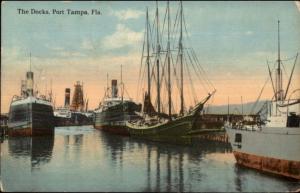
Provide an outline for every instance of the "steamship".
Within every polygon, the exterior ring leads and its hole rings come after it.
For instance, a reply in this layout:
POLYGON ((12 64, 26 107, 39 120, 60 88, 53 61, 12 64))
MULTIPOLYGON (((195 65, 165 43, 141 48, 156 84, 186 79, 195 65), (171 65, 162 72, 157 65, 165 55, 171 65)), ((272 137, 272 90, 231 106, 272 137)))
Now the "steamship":
POLYGON ((25 136, 48 135, 54 135, 54 118, 52 105, 51 100, 51 95, 49 99, 44 95, 38 96, 38 92, 34 92, 33 88, 34 82, 34 75, 31 69, 26 74, 26 81, 22 80, 21 89, 21 96, 13 96, 10 106, 9 112, 8 125, 8 135, 13 136, 25 136))
MULTIPOLYGON (((104 99, 100 102, 99 107, 95 111, 95 121, 94 126, 96 129, 100 129, 114 134, 123 135, 129 135, 128 129, 126 126, 126 121, 139 119, 140 117, 136 112, 141 111, 141 104, 134 103, 131 99, 127 98, 123 98, 123 93, 121 97, 118 94, 118 87, 117 80, 111 80, 111 88, 107 87, 104 99), (111 91, 111 94, 108 92, 111 91)), ((121 81, 121 85, 123 85, 122 83, 121 81)))
POLYGON ((57 107, 54 111, 56 126, 73 126, 88 125, 92 125, 93 123, 93 112, 89 112, 88 109, 88 99, 84 99, 83 96, 83 84, 81 84, 78 80, 77 83, 73 86, 75 87, 72 102, 70 105, 70 97, 71 89, 66 87, 65 92, 65 101, 64 106, 60 107, 57 107))
MULTIPOLYGON (((229 138, 237 164, 262 171, 275 174, 300 180, 300 99, 299 94, 300 88, 288 93, 298 54, 296 55, 294 65, 290 75, 288 84, 285 91, 283 90, 282 67, 282 61, 280 58, 280 45, 278 41, 278 57, 275 72, 275 79, 272 78, 272 72, 269 67, 269 75, 272 83, 274 94, 271 101, 267 101, 263 107, 267 113, 267 120, 258 120, 257 125, 233 124, 228 122, 225 126, 225 128, 229 138)), ((278 22, 278 39, 279 41, 279 20, 278 22)))

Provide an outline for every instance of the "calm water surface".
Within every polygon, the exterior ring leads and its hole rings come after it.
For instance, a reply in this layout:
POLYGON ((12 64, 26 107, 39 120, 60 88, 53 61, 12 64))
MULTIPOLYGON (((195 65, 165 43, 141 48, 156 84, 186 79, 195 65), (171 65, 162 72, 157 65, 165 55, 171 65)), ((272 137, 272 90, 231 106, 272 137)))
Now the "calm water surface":
POLYGON ((300 188, 300 182, 291 181, 287 179, 264 174, 251 169, 244 168, 236 165, 230 146, 223 143, 211 142, 193 138, 178 142, 183 144, 161 143, 126 137, 111 135, 94 129, 90 127, 62 127, 56 128, 54 137, 14 138, 6 138, 1 145, 1 175, 4 191, 123 191, 174 191, 178 192, 209 191, 235 192, 240 191, 267 191, 278 192, 293 191, 300 188))

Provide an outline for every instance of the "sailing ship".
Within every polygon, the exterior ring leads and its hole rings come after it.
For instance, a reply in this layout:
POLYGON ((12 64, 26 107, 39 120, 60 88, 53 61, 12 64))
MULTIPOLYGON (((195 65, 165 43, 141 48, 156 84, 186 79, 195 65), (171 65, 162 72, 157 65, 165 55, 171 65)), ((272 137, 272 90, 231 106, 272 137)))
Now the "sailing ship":
POLYGON ((94 128, 102 130, 113 134, 124 135, 129 135, 128 129, 126 126, 126 121, 140 119, 140 116, 136 112, 141 111, 141 104, 137 104, 133 102, 131 98, 124 98, 124 85, 122 79, 122 68, 121 71, 121 84, 118 86, 118 81, 115 79, 111 80, 111 89, 107 86, 104 98, 103 98, 98 107, 95 111, 95 117, 94 128), (117 87, 121 87, 121 97, 118 92, 119 88, 117 87))
MULTIPOLYGON (((153 25, 157 27, 152 30, 149 21, 148 7, 146 13, 146 25, 141 66, 140 71, 147 71, 147 90, 144 94, 144 103, 142 113, 143 119, 126 122, 130 135, 135 136, 151 137, 149 138, 168 136, 183 136, 189 134, 192 130, 199 115, 203 109, 204 105, 214 94, 216 90, 208 79, 196 56, 195 51, 183 44, 184 33, 183 26, 187 35, 182 3, 181 1, 174 24, 174 28, 171 29, 170 14, 170 7, 168 1, 164 21, 162 30, 160 28, 158 5, 156 1, 156 10, 155 19, 153 25), (196 73, 195 77, 207 83, 212 91, 200 102, 196 95, 192 79, 191 71, 189 68, 193 67, 192 72, 196 73), (194 106, 191 106, 188 111, 185 105, 184 93, 188 94, 188 89, 184 90, 184 72, 190 81, 185 88, 192 86, 190 95, 193 95, 194 106), (180 104, 179 114, 174 113, 176 101, 172 100, 172 93, 175 98, 175 82, 179 88, 180 104), (156 109, 152 103, 152 84, 153 80, 156 84, 156 109), (172 52, 177 52, 177 57, 176 62, 173 62, 172 52), (164 90, 166 93, 166 108, 164 108, 163 95, 164 90), (161 45, 165 36, 166 46, 161 45), (157 39, 153 44, 149 41, 154 39, 157 39), (164 35, 164 28, 167 32, 167 35, 164 35), (177 77, 177 70, 180 74, 180 77, 177 77), (176 40, 178 37, 179 41, 176 40)), ((145 79, 142 76, 141 80, 145 79)))
POLYGON ((271 81, 274 94, 271 101, 269 101, 263 106, 266 110, 267 114, 267 120, 259 120, 256 125, 252 126, 241 124, 232 124, 228 122, 225 126, 233 151, 237 164, 248 167, 275 174, 300 180, 300 96, 296 94, 300 89, 297 89, 291 92, 288 97, 290 85, 295 67, 298 55, 296 55, 294 65, 291 72, 285 92, 283 89, 282 64, 283 65, 280 55, 280 41, 279 20, 278 22, 278 58, 275 64, 276 69, 275 74, 275 82, 273 82, 272 71, 268 64, 269 76, 271 81))
POLYGON ((13 136, 25 136, 48 135, 54 135, 54 119, 52 103, 52 97, 47 97, 43 95, 38 96, 38 91, 34 92, 33 85, 34 87, 34 74, 31 70, 31 54, 30 56, 30 70, 26 74, 26 81, 22 79, 21 90, 21 96, 14 95, 11 102, 9 111, 8 120, 8 135, 13 136))

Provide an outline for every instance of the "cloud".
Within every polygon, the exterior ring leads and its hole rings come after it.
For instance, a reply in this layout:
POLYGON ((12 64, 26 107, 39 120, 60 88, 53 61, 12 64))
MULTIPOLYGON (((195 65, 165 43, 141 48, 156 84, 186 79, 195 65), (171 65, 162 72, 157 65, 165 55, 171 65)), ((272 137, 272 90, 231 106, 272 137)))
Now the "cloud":
POLYGON ((118 24, 115 32, 111 35, 104 37, 104 39, 102 41, 102 45, 104 45, 104 47, 108 49, 112 49, 121 48, 127 46, 131 46, 139 44, 143 37, 143 32, 137 32, 133 31, 124 25, 122 24, 118 24))
POLYGON ((95 48, 91 40, 85 40, 87 39, 83 40, 81 44, 81 48, 84 49, 89 50, 95 48))
POLYGON ((246 31, 245 34, 248 35, 252 35, 253 33, 253 31, 246 31))
POLYGON ((23 59, 24 57, 29 58, 30 52, 26 52, 19 46, 20 47, 14 46, 12 47, 1 47, 1 56, 3 60, 7 60, 14 59, 18 58, 18 59, 22 58, 23 59))
POLYGON ((115 11, 112 12, 112 16, 113 15, 117 17, 121 20, 136 19, 143 15, 144 13, 144 12, 136 10, 128 9, 127 10, 115 11))
POLYGON ((61 53, 60 51, 60 56, 65 57, 80 57, 87 56, 81 52, 73 51, 62 51, 61 53))
POLYGON ((299 12, 300 12, 300 1, 295 1, 296 6, 299 12))
POLYGON ((57 46, 50 48, 55 51, 61 51, 65 49, 62 47, 57 46))

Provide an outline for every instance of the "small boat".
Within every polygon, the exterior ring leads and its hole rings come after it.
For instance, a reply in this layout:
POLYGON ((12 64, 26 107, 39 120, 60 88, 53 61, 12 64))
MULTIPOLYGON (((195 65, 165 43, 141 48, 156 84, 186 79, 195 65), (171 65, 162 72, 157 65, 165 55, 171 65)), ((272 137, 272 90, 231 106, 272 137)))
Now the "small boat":
POLYGON ((21 90, 21 96, 13 96, 10 106, 8 118, 8 135, 13 136, 24 136, 47 135, 54 135, 54 118, 53 109, 51 101, 51 97, 47 99, 44 95, 37 96, 37 92, 34 92, 33 87, 34 76, 30 66, 30 70, 26 74, 26 81, 22 81, 21 90))
MULTIPOLYGON (((183 31, 184 19, 182 2, 180 2, 180 6, 177 12, 176 20, 173 26, 182 26, 178 29, 171 29, 169 5, 169 1, 167 5, 165 21, 167 21, 167 35, 161 35, 159 24, 158 9, 158 5, 157 3, 155 22, 156 28, 151 30, 150 28, 148 16, 148 8, 146 14, 146 26, 143 50, 146 48, 146 56, 142 55, 141 71, 146 68, 147 74, 147 84, 144 99, 143 112, 141 112, 142 119, 125 122, 131 136, 151 137, 164 136, 184 136, 189 134, 192 130, 206 102, 213 96, 216 91, 211 83, 212 92, 208 92, 208 96, 206 97, 200 102, 195 95, 196 92, 192 92, 194 99, 194 106, 190 106, 189 110, 185 107, 184 90, 184 69, 186 73, 186 80, 190 81, 189 85, 186 88, 193 85, 189 68, 193 68, 197 78, 202 77, 208 82, 205 75, 201 75, 197 74, 199 69, 203 70, 199 63, 193 50, 183 46, 183 31), (174 87, 177 82, 180 91, 178 94, 180 97, 180 107, 179 114, 175 114, 174 105, 174 100, 172 100, 172 95, 175 91, 174 87), (157 105, 155 109, 151 101, 151 92, 152 94, 151 86, 152 81, 156 82, 156 99, 157 105), (172 45, 174 48, 171 49, 171 31, 178 31, 179 42, 172 45), (172 63, 172 51, 173 53, 177 47, 177 64, 172 63), (150 40, 152 36, 151 32, 156 31, 156 42, 150 45, 149 39, 150 40), (163 37, 167 37, 167 44, 164 48, 161 44, 163 37), (163 92, 166 93, 167 102, 164 103, 163 99, 163 92), (177 69, 180 73, 180 77, 177 77, 177 69), (147 58, 146 59, 143 65, 143 58, 147 58), (188 64, 186 57, 190 59, 188 64), (151 62, 151 58, 155 58, 155 60, 151 62), (172 79, 171 71, 174 71, 172 79), (165 103, 167 107, 162 108, 165 103), (162 112, 164 108, 167 112, 162 112), (150 49, 152 48, 157 48, 154 50, 150 49), (151 78, 155 76, 153 81, 151 78), (165 89, 161 88, 165 85, 165 89)), ((177 36, 173 34, 172 37, 177 36)))
MULTIPOLYGON (((273 87, 274 94, 272 100, 267 102, 263 107, 266 111, 267 115, 265 120, 257 120, 256 124, 252 125, 248 125, 240 123, 234 124, 227 122, 225 128, 229 138, 237 164, 262 171, 300 180, 300 97, 299 93, 300 89, 297 89, 291 92, 288 98, 288 92, 290 85, 298 54, 296 55, 294 64, 285 92, 282 87, 282 61, 280 58, 280 46, 278 46, 278 52, 277 67, 275 73, 275 84, 274 84, 271 71, 269 67, 269 74, 273 87)), ((278 41, 279 39, 279 20, 278 22, 278 41)))

